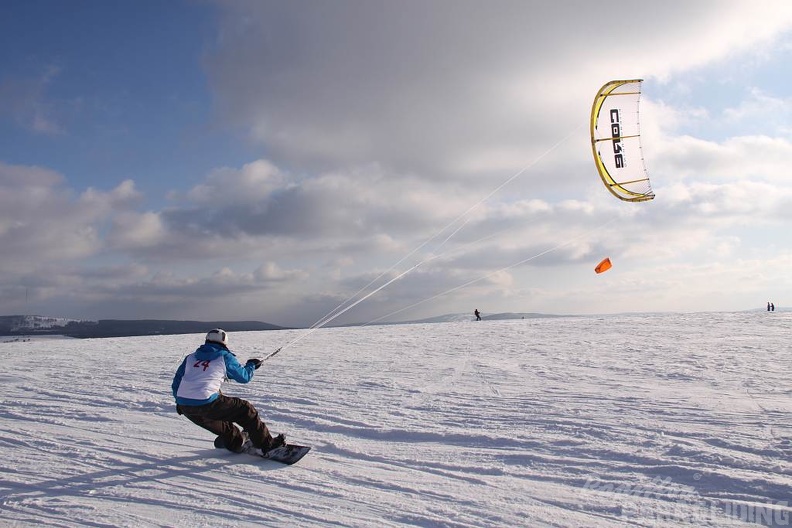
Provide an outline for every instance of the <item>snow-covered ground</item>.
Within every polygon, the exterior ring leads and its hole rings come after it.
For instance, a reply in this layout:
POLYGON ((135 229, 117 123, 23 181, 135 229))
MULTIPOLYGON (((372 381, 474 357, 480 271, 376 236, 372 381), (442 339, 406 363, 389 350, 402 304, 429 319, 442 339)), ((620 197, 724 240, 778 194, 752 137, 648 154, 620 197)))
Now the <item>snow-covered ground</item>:
MULTIPOLYGON (((227 383, 224 392, 252 400, 274 431, 314 448, 300 463, 292 467, 212 448, 212 436, 175 413, 170 392, 172 376, 182 358, 201 343, 203 335, 0 343, 0 522, 3 526, 184 527, 295 526, 542 527, 791 525, 792 489, 792 313, 757 312, 584 317, 321 329, 308 335, 266 362, 249 385, 227 383)), ((241 359, 264 356, 307 331, 231 333, 231 347, 241 359)))

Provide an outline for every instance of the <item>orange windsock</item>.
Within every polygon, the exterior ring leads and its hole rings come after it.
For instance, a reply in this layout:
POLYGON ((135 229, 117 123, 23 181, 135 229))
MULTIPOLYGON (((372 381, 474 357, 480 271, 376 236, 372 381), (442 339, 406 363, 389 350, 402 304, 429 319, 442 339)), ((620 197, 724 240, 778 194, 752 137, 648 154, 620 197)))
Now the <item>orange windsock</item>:
POLYGON ((612 264, 609 258, 604 258, 595 268, 595 272, 598 274, 602 273, 608 270, 612 267, 612 264))

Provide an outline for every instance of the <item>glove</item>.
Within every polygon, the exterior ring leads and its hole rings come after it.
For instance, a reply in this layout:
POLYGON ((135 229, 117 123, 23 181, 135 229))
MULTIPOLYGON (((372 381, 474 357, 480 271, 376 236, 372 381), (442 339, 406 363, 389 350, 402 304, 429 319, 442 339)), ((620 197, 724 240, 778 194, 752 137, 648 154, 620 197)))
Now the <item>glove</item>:
POLYGON ((259 369, 262 363, 262 360, 258 359, 250 359, 246 362, 246 366, 252 364, 254 367, 254 369, 259 369))

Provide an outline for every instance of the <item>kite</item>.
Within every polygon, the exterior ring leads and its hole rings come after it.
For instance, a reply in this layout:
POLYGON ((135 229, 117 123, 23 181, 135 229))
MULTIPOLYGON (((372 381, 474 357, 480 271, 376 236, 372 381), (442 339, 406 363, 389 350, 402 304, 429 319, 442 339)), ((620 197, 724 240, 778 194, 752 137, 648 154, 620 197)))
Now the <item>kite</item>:
POLYGON ((609 258, 605 258, 596 266, 594 270, 598 274, 602 273, 608 270, 612 267, 612 264, 609 258))
POLYGON ((655 197, 650 184, 641 149, 640 137, 639 114, 638 110, 641 91, 641 79, 633 80, 616 80, 606 83, 597 93, 592 107, 590 128, 592 149, 597 169, 602 180, 608 190, 619 199, 630 202, 641 202, 651 200, 655 197))

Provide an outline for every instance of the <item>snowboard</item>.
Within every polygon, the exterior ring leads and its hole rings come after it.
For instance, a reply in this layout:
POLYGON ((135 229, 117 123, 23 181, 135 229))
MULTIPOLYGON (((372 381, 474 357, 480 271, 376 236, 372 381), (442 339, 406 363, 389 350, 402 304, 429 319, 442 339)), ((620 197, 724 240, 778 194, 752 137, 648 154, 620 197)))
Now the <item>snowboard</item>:
POLYGON ((271 450, 261 456, 265 459, 271 460, 285 464, 290 465, 294 464, 302 458, 310 451, 311 447, 293 444, 288 444, 271 450))
MULTIPOLYGON (((276 448, 262 454, 260 450, 250 447, 242 451, 243 453, 288 465, 294 464, 306 455, 312 447, 292 444, 286 444, 286 445, 276 448)), ((225 445, 221 437, 218 436, 213 443, 216 448, 225 449, 225 445)))

